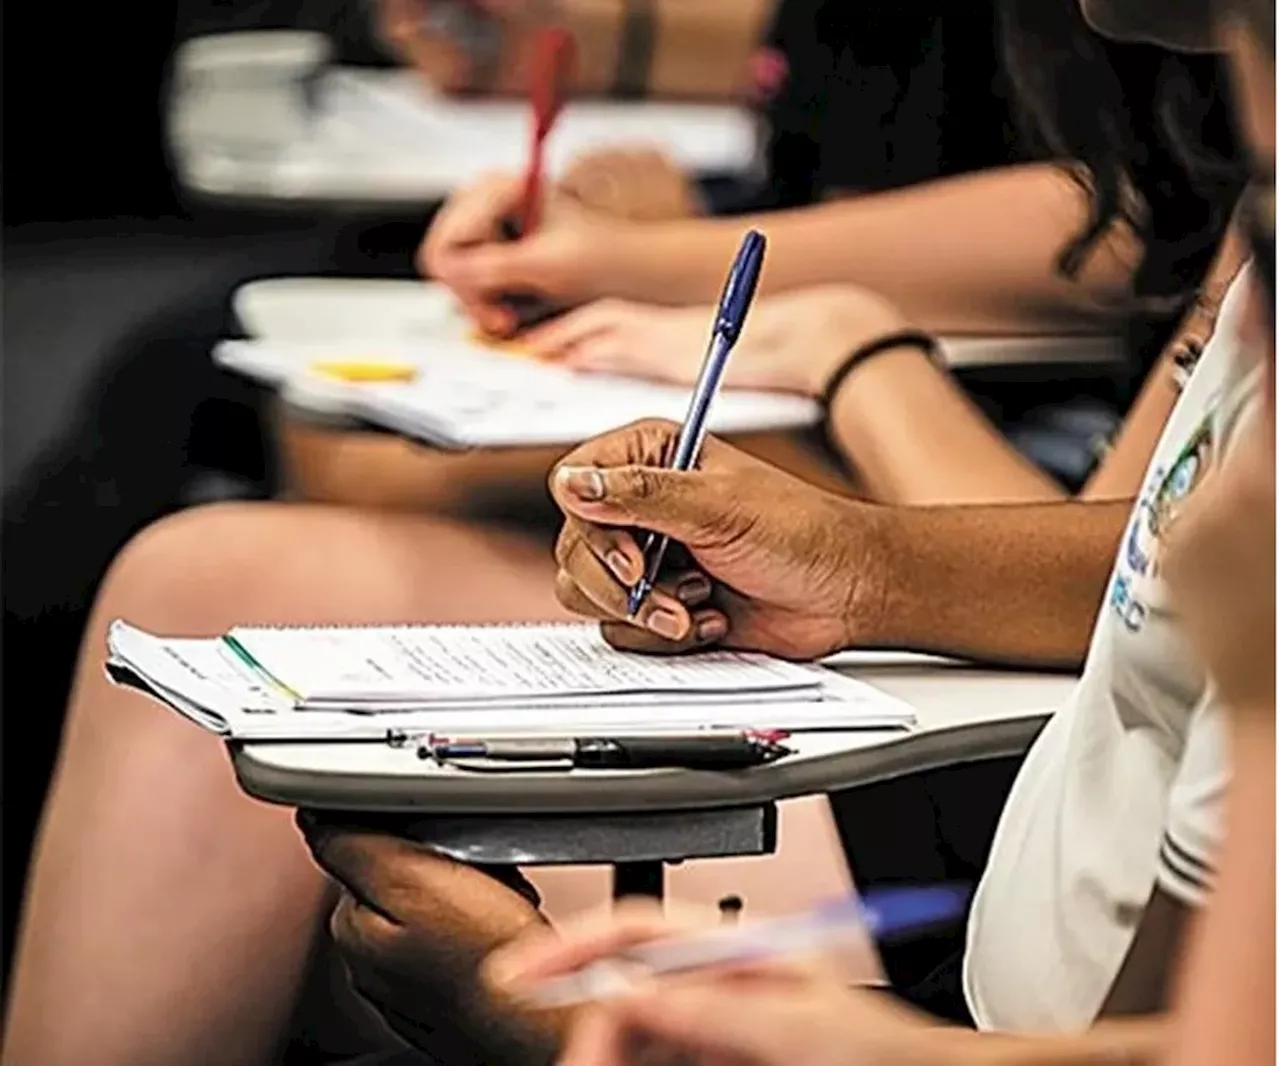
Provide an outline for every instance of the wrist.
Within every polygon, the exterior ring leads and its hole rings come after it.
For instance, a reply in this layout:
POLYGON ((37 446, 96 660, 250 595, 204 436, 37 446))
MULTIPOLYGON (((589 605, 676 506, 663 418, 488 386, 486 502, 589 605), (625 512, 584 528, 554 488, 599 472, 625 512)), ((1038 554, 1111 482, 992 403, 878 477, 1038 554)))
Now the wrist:
POLYGON ((926 1021, 923 1016, 917 1016, 911 1028, 909 1039, 895 1041, 892 1058, 885 1058, 900 1066, 1012 1066, 1012 1062, 999 1055, 1001 1038, 959 1026, 926 1021))
POLYGON ((694 298, 672 301, 671 292, 680 288, 672 282, 672 248, 679 248, 680 242, 671 238, 690 220, 642 222, 612 218, 607 226, 595 234, 591 271, 600 295, 666 305, 699 302, 694 298))
POLYGON ((904 514, 903 509, 839 497, 839 517, 829 527, 835 543, 839 577, 841 581, 842 627, 844 647, 893 647, 901 627, 895 615, 902 598, 900 588, 905 572, 901 564, 904 514))
POLYGON ((825 320, 817 343, 803 363, 805 391, 816 398, 823 395, 842 366, 851 354, 880 338, 899 333, 909 328, 909 324, 891 303, 858 291, 848 292, 838 288, 831 291, 831 297, 820 312, 825 320))
POLYGON ((634 289, 644 274, 644 262, 652 254, 643 232, 646 225, 616 216, 595 215, 581 242, 577 259, 577 273, 584 299, 611 297, 637 299, 634 289))
POLYGON ((857 345, 843 348, 839 357, 820 365, 812 383, 814 396, 823 401, 824 407, 829 410, 855 380, 860 380, 868 366, 885 367, 916 360, 937 364, 940 359, 935 339, 922 331, 907 329, 882 330, 869 340, 857 345))
POLYGON ((858 521, 870 529, 870 550, 860 565, 867 568, 859 577, 869 583, 861 615, 851 613, 850 621, 861 626, 856 642, 866 647, 918 650, 930 645, 929 615, 937 603, 928 579, 922 576, 921 560, 927 557, 927 544, 934 531, 926 519, 926 508, 849 501, 863 509, 858 521))

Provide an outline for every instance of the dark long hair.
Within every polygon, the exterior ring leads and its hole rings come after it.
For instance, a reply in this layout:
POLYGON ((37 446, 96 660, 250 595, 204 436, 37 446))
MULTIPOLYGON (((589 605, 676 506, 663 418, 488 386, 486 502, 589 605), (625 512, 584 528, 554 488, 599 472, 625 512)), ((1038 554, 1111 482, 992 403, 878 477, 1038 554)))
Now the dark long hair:
POLYGON ((1104 234, 1118 221, 1129 222, 1143 242, 1143 257, 1134 281, 1135 343, 1143 349, 1134 372, 1144 376, 1156 352, 1192 298, 1224 233, 1246 177, 1246 167, 1233 133, 1230 101, 1222 62, 1217 56, 1176 54, 1150 45, 1116 44, 1100 38, 1082 19, 1077 0, 1001 0, 1000 28, 1005 66, 1015 89, 1025 131, 1041 155, 1062 160, 1090 194, 1090 213, 1084 229, 1062 249, 1058 267, 1069 276, 1077 274, 1104 234))

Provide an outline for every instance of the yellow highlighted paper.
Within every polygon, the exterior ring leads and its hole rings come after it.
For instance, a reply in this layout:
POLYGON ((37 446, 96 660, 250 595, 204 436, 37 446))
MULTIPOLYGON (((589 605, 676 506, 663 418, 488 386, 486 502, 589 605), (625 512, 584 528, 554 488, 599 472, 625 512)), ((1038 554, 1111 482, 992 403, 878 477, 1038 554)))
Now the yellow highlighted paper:
POLYGON ((326 361, 314 363, 312 369, 317 373, 346 382, 362 383, 411 382, 417 377, 418 368, 410 364, 390 362, 369 362, 355 361, 347 362, 326 361))

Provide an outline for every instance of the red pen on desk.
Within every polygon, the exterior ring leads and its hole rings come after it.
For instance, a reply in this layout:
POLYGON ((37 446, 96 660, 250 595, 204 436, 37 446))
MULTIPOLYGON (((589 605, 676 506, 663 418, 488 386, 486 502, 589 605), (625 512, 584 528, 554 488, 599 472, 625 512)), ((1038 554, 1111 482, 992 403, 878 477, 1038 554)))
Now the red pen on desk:
POLYGON ((573 75, 576 56, 574 37, 564 28, 553 27, 539 31, 534 40, 531 60, 529 88, 532 116, 531 150, 526 173, 519 223, 519 235, 527 235, 537 228, 540 216, 544 162, 544 143, 563 107, 573 75))

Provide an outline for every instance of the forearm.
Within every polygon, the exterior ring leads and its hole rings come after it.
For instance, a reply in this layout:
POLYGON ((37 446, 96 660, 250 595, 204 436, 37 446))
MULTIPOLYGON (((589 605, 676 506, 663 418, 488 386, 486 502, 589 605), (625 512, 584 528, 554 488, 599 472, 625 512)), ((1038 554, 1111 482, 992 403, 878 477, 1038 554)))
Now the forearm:
POLYGON ((771 240, 761 285, 766 292, 832 282, 854 283, 878 291, 893 301, 916 326, 945 332, 1015 333, 1059 329, 1106 329, 1114 323, 1099 307, 1127 290, 1137 252, 1133 236, 1119 229, 1103 242, 1077 280, 1065 278, 1056 269, 1057 257, 1088 216, 1086 194, 1061 167, 1042 164, 1005 168, 837 202, 752 217, 678 222, 636 228, 610 256, 622 296, 654 302, 712 302, 718 295, 724 271, 747 225, 759 227, 771 240))
POLYGON ((1207 345, 1216 327, 1218 312, 1227 290, 1244 263, 1246 251, 1234 226, 1228 233, 1202 286, 1200 296, 1146 380, 1141 393, 1129 411, 1122 430, 1110 451, 1080 493, 1082 499, 1111 499, 1133 496, 1139 491, 1142 477, 1178 395, 1176 359, 1185 348, 1207 345))
POLYGON ((1138 398, 1131 407, 1119 432, 1105 456, 1077 495, 1079 499, 1096 501, 1132 497, 1139 491, 1142 479, 1163 429, 1177 399, 1176 369, 1172 352, 1167 352, 1151 371, 1138 398))
POLYGON ((1052 668, 1073 668, 1082 662, 1130 506, 1126 501, 1087 503, 1069 501, 1061 503, 888 508, 884 514, 885 569, 876 637, 883 646, 933 652, 984 661, 1052 668))
POLYGON ((945 1049, 939 1058, 939 1066, 944 1062, 949 1066, 1149 1066, 1162 1062, 1168 1042, 1169 1022, 1163 1017, 1155 1016, 1139 1019, 1101 1023, 1082 1033, 1064 1034, 966 1034, 958 1043, 954 1052, 945 1049))
POLYGON ((1015 450, 947 374, 939 370, 920 348, 907 346, 875 355, 849 373, 832 399, 829 418, 832 441, 857 476, 858 482, 872 498, 885 503, 917 505, 1044 502, 1063 499, 1066 494, 1050 477, 1015 450))

